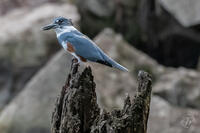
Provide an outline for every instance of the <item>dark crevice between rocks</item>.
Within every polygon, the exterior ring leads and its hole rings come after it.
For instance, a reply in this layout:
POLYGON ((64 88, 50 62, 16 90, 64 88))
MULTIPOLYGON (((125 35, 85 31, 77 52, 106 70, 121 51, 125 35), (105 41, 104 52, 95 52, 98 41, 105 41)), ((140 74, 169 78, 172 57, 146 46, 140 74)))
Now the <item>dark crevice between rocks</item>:
POLYGON ((91 68, 87 67, 81 72, 78 71, 78 66, 73 59, 72 67, 66 83, 63 87, 60 94, 57 99, 54 111, 52 115, 52 127, 51 129, 52 133, 113 133, 111 132, 120 133, 146 133, 147 129, 147 123, 149 114, 151 95, 151 78, 148 73, 144 72, 145 71, 140 71, 138 75, 138 81, 139 83, 137 93, 131 101, 128 95, 125 100, 123 109, 119 110, 114 110, 110 112, 100 109, 97 103, 97 96, 96 96, 94 79, 91 68), (101 114, 100 110, 103 110, 101 114))

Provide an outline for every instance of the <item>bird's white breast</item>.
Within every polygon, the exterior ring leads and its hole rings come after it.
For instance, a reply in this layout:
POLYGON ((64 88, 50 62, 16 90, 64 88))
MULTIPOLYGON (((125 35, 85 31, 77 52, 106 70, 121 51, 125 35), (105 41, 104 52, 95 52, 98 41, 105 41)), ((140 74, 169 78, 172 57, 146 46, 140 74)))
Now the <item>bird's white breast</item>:
POLYGON ((62 48, 63 46, 64 50, 68 52, 79 60, 77 61, 80 62, 81 61, 79 56, 75 55, 77 54, 73 52, 70 52, 67 50, 68 46, 67 47, 67 42, 63 41, 62 44, 62 48))
POLYGON ((64 41, 63 40, 62 44, 61 44, 65 51, 67 51, 67 49, 68 47, 66 42, 64 41))

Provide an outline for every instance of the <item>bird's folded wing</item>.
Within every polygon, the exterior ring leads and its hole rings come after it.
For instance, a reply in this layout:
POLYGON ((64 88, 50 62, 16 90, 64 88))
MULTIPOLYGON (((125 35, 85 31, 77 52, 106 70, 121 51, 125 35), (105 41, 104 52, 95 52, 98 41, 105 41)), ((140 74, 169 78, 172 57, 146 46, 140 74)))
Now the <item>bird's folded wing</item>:
POLYGON ((128 71, 129 70, 118 63, 116 62, 104 53, 95 43, 88 38, 84 36, 77 36, 79 35, 75 36, 67 40, 74 46, 76 55, 80 56, 90 61, 92 61, 100 63, 108 66, 117 68, 124 71, 128 71))
POLYGON ((104 58, 102 56, 100 48, 92 41, 88 38, 84 36, 80 36, 76 35, 73 37, 68 39, 68 41, 72 44, 75 49, 75 53, 78 55, 83 57, 88 60, 93 61, 104 60, 104 58))

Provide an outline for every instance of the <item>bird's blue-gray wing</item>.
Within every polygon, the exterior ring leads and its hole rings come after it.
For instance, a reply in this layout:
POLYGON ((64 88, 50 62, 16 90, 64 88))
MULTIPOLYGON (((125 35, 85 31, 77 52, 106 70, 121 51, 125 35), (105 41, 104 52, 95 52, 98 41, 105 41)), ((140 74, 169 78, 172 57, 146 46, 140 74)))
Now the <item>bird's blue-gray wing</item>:
POLYGON ((129 70, 113 60, 104 53, 95 43, 88 38, 84 36, 76 35, 74 35, 74 36, 67 39, 75 49, 75 53, 79 56, 80 56, 90 61, 97 62, 108 66, 117 68, 124 71, 128 71, 129 70))
POLYGON ((93 44, 95 43, 93 42, 88 38, 84 36, 74 35, 73 37, 69 38, 68 37, 68 41, 72 44, 75 49, 75 53, 80 56, 81 56, 86 59, 92 61, 104 60, 102 56, 101 51, 96 45, 97 44, 93 44))

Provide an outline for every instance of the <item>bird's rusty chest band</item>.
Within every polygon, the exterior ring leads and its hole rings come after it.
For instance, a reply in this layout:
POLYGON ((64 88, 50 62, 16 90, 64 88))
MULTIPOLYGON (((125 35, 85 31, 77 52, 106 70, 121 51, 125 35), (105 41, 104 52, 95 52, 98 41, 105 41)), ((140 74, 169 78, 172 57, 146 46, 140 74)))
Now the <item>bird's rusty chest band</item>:
POLYGON ((68 42, 67 43, 67 49, 69 52, 73 52, 74 54, 75 50, 72 44, 68 42))
POLYGON ((66 46, 67 44, 67 51, 71 53, 74 53, 81 61, 86 62, 88 61, 83 57, 79 55, 78 56, 75 52, 75 50, 73 46, 70 42, 67 42, 66 46))

